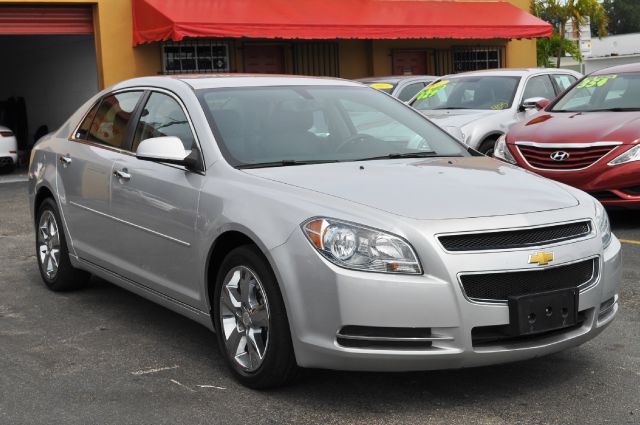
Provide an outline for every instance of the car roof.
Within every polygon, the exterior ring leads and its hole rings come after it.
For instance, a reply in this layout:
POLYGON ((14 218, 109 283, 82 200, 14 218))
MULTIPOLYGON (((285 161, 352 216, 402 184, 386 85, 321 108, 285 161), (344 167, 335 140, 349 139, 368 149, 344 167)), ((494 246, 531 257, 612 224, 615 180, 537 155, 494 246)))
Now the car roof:
POLYGON ((621 73, 640 72, 640 63, 631 63, 633 64, 620 65, 599 70, 595 71, 590 75, 599 75, 617 73, 621 73))
POLYGON ((186 84, 195 89, 241 87, 294 86, 347 86, 362 87, 360 83, 348 80, 336 78, 263 74, 190 74, 186 75, 154 76, 136 78, 124 81, 114 86, 113 89, 118 89, 137 86, 170 86, 179 82, 186 84))
POLYGON ((533 74, 544 73, 560 73, 565 74, 580 75, 579 73, 570 70, 555 68, 502 68, 498 69, 495 69, 472 71, 462 73, 446 75, 450 78, 465 76, 517 76, 521 77, 533 74))
POLYGON ((401 76, 389 76, 371 77, 356 79, 355 81, 366 83, 384 82, 393 83, 399 83, 400 81, 411 80, 432 80, 440 77, 429 75, 409 75, 405 76, 403 75, 401 76))

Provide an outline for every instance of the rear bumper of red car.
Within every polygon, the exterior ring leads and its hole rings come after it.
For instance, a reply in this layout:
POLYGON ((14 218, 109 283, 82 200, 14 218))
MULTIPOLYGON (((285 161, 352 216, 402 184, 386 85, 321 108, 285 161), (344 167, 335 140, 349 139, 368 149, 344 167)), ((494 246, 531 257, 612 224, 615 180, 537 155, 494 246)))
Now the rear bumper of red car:
POLYGON ((540 175, 572 186, 587 192, 599 200, 604 206, 640 209, 640 162, 636 161, 614 166, 607 165, 609 161, 621 153, 619 150, 615 155, 607 155, 588 168, 580 170, 551 170, 534 168, 527 162, 513 144, 509 144, 509 149, 517 161, 517 165, 540 175))

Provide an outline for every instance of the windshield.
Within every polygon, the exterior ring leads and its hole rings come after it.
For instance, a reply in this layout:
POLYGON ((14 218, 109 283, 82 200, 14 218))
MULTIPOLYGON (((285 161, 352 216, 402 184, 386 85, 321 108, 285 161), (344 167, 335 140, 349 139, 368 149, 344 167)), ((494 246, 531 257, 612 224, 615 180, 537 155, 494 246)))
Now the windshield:
POLYGON ((456 77, 440 80, 422 90, 416 97, 411 106, 419 110, 458 109, 499 110, 511 108, 520 77, 499 76, 469 76, 467 77, 456 77))
POLYGON ((235 167, 258 166, 294 165, 298 163, 348 161, 409 156, 469 156, 466 148, 445 132, 411 109, 387 95, 365 87, 303 86, 282 86, 278 87, 252 87, 209 89, 199 90, 198 96, 225 158, 235 167))
POLYGON ((585 77, 556 102, 550 111, 561 112, 582 112, 605 111, 629 111, 640 110, 640 73, 625 73, 623 74, 611 74, 585 77))

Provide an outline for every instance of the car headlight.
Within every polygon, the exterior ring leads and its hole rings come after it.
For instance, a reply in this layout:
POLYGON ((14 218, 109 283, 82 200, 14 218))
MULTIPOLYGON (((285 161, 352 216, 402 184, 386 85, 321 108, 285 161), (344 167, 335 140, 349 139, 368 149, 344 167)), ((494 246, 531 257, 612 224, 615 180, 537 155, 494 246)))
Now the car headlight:
POLYGON ((501 135, 497 140, 494 147, 494 154, 493 152, 494 157, 500 159, 504 161, 513 164, 517 164, 515 159, 509 150, 507 146, 506 139, 506 135, 501 135))
POLYGON ((301 226, 307 238, 320 254, 328 260, 338 266, 349 269, 372 272, 404 274, 422 274, 422 269, 416 254, 411 246, 401 238, 392 234, 357 224, 345 222, 329 218, 314 218, 304 222, 301 226))
POLYGON ((618 165, 634 161, 640 161, 640 145, 638 145, 628 150, 608 163, 608 165, 615 166, 613 165, 618 165))
POLYGON ((597 228, 598 233, 601 237, 604 248, 606 249, 610 244, 612 239, 612 235, 608 215, 605 209, 599 201, 594 200, 595 208, 595 220, 597 228))

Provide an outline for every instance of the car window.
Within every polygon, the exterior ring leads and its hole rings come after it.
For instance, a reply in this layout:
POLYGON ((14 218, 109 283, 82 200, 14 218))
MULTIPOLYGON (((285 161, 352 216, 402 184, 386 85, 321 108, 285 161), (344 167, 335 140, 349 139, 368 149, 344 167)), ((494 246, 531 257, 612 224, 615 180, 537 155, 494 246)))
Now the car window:
POLYGON ((270 163, 285 166, 292 161, 306 161, 323 162, 359 160, 382 156, 410 154, 424 154, 434 156, 465 156, 469 154, 466 148, 445 132, 405 105, 385 94, 365 87, 325 86, 284 86, 280 87, 251 87, 204 89, 198 91, 198 96, 207 116, 217 142, 229 163, 241 167, 270 163))
POLYGON ((180 104, 172 97, 163 93, 153 92, 150 96, 142 111, 141 116, 136 128, 132 149, 135 152, 141 141, 155 137, 171 136, 178 137, 184 145, 184 149, 188 151, 192 149, 195 139, 188 120, 180 104))
POLYGON ((402 124, 384 112, 362 103, 349 100, 341 100, 341 105, 347 113, 351 124, 355 129, 357 134, 365 134, 376 138, 397 146, 399 149, 407 147, 413 149, 432 150, 427 141, 405 125, 402 124))
POLYGON ((417 83, 413 83, 408 85, 401 90, 398 96, 398 99, 405 102, 411 100, 425 85, 421 81, 417 83))
POLYGON ((100 102, 97 102, 91 109, 79 127, 74 137, 78 139, 86 140, 88 137, 90 128, 99 106, 100 106, 100 102))
POLYGON ((89 133, 88 140, 119 148, 125 148, 127 129, 133 112, 143 93, 142 91, 131 91, 108 96, 103 99, 95 114, 89 133))
POLYGON ((554 80, 560 91, 561 92, 565 90, 573 84, 577 79, 575 76, 566 74, 555 74, 551 76, 554 80))
POLYGON ((513 76, 468 76, 464 77, 449 77, 429 85, 420 92, 412 103, 413 107, 420 110, 456 109, 472 109, 495 110, 507 109, 511 107, 520 78, 513 76))
POLYGON ((552 111, 563 112, 616 111, 640 111, 640 73, 622 73, 620 74, 611 74, 591 75, 584 78, 561 97, 553 106, 552 111))
POLYGON ((554 88, 550 79, 548 75, 539 75, 541 76, 536 76, 529 79, 526 85, 523 96, 523 100, 531 98, 540 97, 551 100, 555 98, 556 94, 554 88))

